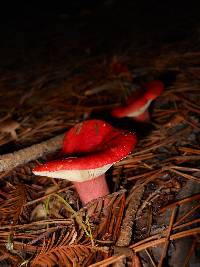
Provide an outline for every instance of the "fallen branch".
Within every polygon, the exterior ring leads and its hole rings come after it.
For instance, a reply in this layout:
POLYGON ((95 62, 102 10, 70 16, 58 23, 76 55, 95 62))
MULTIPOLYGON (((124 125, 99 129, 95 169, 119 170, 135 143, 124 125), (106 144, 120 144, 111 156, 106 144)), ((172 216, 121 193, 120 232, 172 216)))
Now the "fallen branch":
POLYGON ((50 153, 52 153, 61 148, 64 135, 65 134, 61 134, 46 141, 31 146, 27 148, 22 149, 13 153, 6 154, 0 156, 0 172, 7 171, 11 170, 19 165, 24 164, 50 153))
MULTIPOLYGON (((132 193, 132 197, 129 201, 128 205, 122 225, 118 240, 117 240, 115 249, 115 253, 118 254, 118 251, 122 251, 120 250, 122 249, 129 246, 131 241, 132 235, 132 230, 137 211, 141 201, 142 196, 144 192, 144 186, 139 186, 141 187, 137 187, 132 193)), ((114 267, 123 267, 126 265, 125 260, 125 258, 120 259, 117 263, 113 264, 114 267)))
POLYGON ((129 245, 131 241, 132 233, 132 229, 138 208, 140 204, 142 196, 144 192, 144 186, 141 186, 135 189, 132 193, 132 197, 129 202, 125 215, 121 228, 120 234, 118 240, 117 239, 116 245, 120 247, 125 247, 129 245))

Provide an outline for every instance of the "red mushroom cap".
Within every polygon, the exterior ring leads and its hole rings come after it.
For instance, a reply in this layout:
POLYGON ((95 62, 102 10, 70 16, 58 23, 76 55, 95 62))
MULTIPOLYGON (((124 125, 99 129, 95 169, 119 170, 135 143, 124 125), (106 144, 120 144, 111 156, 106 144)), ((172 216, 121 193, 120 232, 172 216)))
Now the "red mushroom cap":
POLYGON ((110 137, 110 134, 114 135, 116 130, 109 124, 101 120, 88 120, 84 122, 82 122, 77 124, 68 131, 65 136, 63 142, 63 146, 62 148, 64 153, 68 155, 72 155, 84 153, 90 153, 99 150, 99 146, 103 143, 107 143, 107 141, 110 137))
POLYGON ((83 122, 76 125, 69 130, 64 137, 63 148, 64 153, 67 154, 66 158, 49 162, 43 165, 36 167, 32 172, 38 175, 42 175, 57 178, 63 178, 74 181, 78 180, 82 181, 91 179, 103 174, 106 170, 110 168, 112 164, 120 160, 125 157, 131 152, 135 145, 137 140, 135 134, 122 130, 113 128, 111 125, 101 120, 89 120, 84 122, 83 122), (80 170, 82 171, 81 176, 83 177, 78 177, 80 174, 80 170))
POLYGON ((152 101, 161 94, 164 89, 164 85, 161 81, 155 80, 149 83, 145 83, 144 85, 146 88, 145 92, 142 92, 142 94, 138 94, 138 93, 134 95, 129 97, 127 100, 126 105, 120 106, 113 109, 111 113, 113 117, 121 118, 124 117, 138 117, 142 115, 148 108, 152 101))
POLYGON ((145 95, 144 95, 146 99, 150 100, 154 100, 156 98, 162 93, 164 89, 164 85, 161 81, 157 80, 153 80, 152 82, 146 83, 144 84, 146 88, 146 90, 145 95))

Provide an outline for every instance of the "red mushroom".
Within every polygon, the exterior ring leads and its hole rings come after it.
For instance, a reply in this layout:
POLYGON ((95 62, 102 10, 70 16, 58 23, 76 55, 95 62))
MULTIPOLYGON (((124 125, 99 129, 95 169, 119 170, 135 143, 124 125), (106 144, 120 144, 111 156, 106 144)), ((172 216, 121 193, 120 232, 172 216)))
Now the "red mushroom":
POLYGON ((105 178, 105 172, 116 162, 127 156, 133 149, 136 143, 136 138, 135 134, 122 130, 113 128, 111 125, 101 120, 96 120, 94 119, 79 123, 70 129, 65 135, 63 143, 63 153, 67 156, 59 160, 52 161, 33 169, 33 173, 37 175, 46 176, 54 178, 60 178, 69 180, 73 182, 83 204, 85 204, 92 200, 109 194, 108 187, 105 178))
POLYGON ((111 115, 114 117, 120 118, 127 117, 131 117, 136 121, 144 122, 148 122, 149 120, 149 113, 148 108, 153 100, 159 96, 162 92, 164 89, 164 85, 161 81, 157 80, 155 80, 147 84, 146 82, 144 85, 146 90, 141 94, 140 92, 135 95, 128 98, 126 105, 121 106, 117 107, 112 110, 111 115))

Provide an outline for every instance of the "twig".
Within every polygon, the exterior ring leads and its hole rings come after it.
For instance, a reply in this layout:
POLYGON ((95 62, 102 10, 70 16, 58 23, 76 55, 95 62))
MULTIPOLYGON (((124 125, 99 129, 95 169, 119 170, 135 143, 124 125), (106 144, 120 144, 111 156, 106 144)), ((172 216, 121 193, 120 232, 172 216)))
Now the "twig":
POLYGON ((152 170, 154 171, 149 171, 145 173, 140 173, 142 174, 135 175, 132 177, 127 177, 127 180, 131 181, 132 180, 136 180, 142 178, 146 178, 150 176, 152 176, 156 174, 157 176, 158 171, 156 170, 152 170))
POLYGON ((138 163, 136 162, 140 161, 153 158, 154 156, 154 154, 152 153, 148 153, 140 156, 137 156, 129 157, 119 162, 115 163, 115 167, 122 166, 134 163, 138 163))
POLYGON ((141 263, 140 262, 139 256, 135 253, 134 252, 132 259, 132 267, 142 267, 141 263))
POLYGON ((182 216, 178 219, 174 225, 174 227, 178 225, 179 223, 183 221, 193 213, 196 212, 194 211, 200 208, 200 202, 198 205, 193 207, 192 209, 187 212, 182 216))
POLYGON ((161 186, 156 190, 149 195, 147 199, 145 199, 145 200, 141 206, 140 207, 137 213, 137 218, 138 218, 143 210, 144 209, 150 204, 148 203, 150 203, 156 198, 160 196, 158 195, 162 192, 160 191, 165 188, 165 185, 161 186))
POLYGON ((192 255, 195 249, 196 245, 196 241, 194 238, 191 246, 191 247, 188 252, 185 259, 183 267, 188 267, 189 266, 189 262, 192 255))
POLYGON ((184 223, 182 224, 177 226, 173 226, 173 230, 175 230, 185 227, 189 226, 193 224, 200 223, 200 218, 196 219, 195 219, 186 223, 184 223))
MULTIPOLYGON (((174 156, 164 160, 163 162, 167 163, 168 162, 176 161, 178 164, 188 161, 196 161, 200 159, 200 155, 189 155, 187 156, 182 155, 178 156, 174 156)), ((186 171, 191 171, 191 172, 196 168, 187 168, 188 170, 186 171)), ((177 168, 179 166, 177 166, 172 168, 175 169, 179 169, 177 168)), ((199 169, 198 169, 195 170, 198 172, 200 171, 199 169)), ((171 169, 171 166, 170 167, 171 169)))
POLYGON ((194 154, 200 155, 200 149, 195 149, 188 147, 179 147, 178 150, 180 150, 180 151, 194 154))
POLYGON ((71 227, 73 224, 73 219, 47 219, 49 220, 44 220, 32 222, 27 224, 17 225, 11 225, 13 224, 9 225, 2 226, 1 225, 0 230, 11 229, 15 229, 20 230, 24 229, 28 228, 27 229, 31 227, 31 226, 40 225, 58 224, 70 225, 71 227))
POLYGON ((65 134, 61 134, 46 141, 31 146, 27 148, 22 149, 13 153, 6 154, 0 156, 0 172, 7 171, 11 170, 19 165, 27 163, 30 161, 34 160, 45 155, 45 154, 52 153, 61 148, 64 135, 65 134))
POLYGON ((113 256, 109 258, 102 261, 98 262, 94 264, 89 265, 88 267, 104 267, 109 266, 109 265, 114 263, 120 260, 125 258, 125 255, 119 255, 117 256, 113 256))
MULTIPOLYGON (((131 248, 135 251, 133 252, 138 252, 148 248, 150 247, 157 246, 165 242, 166 241, 166 237, 164 237, 162 238, 148 242, 144 243, 140 245, 135 244, 130 246, 129 248, 131 248)), ((187 230, 174 234, 170 236, 170 241, 174 240, 188 236, 195 235, 200 233, 200 227, 196 227, 198 228, 195 228, 187 230)))
POLYGON ((189 180, 191 180, 195 182, 200 183, 200 179, 188 174, 180 172, 176 170, 169 168, 170 171, 175 173, 189 180))
POLYGON ((125 218, 124 218, 119 237, 116 243, 116 245, 122 247, 127 246, 130 244, 132 235, 132 229, 134 221, 138 208, 139 205, 144 191, 144 186, 143 186, 136 188, 136 190, 132 192, 132 197, 129 202, 125 215, 125 218))
POLYGON ((184 107, 189 110, 198 114, 200 114, 200 110, 191 106, 187 104, 183 104, 184 107))
POLYGON ((80 227, 84 230, 85 234, 91 238, 91 244, 92 242, 93 244, 93 237, 92 239, 90 235, 90 234, 87 229, 85 225, 82 220, 81 216, 74 210, 66 200, 56 193, 54 193, 54 196, 58 198, 65 206, 67 210, 68 211, 73 215, 74 215, 75 218, 80 227))
POLYGON ((153 266, 156 267, 156 265, 151 255, 147 249, 145 249, 145 251, 149 258, 153 266))
POLYGON ((131 259, 133 260, 134 253, 133 252, 130 248, 126 247, 116 247, 118 246, 114 247, 114 254, 115 256, 120 255, 125 255, 125 258, 120 259, 114 263, 113 263, 112 267, 122 267, 126 266, 127 262, 126 263, 126 258, 129 258, 131 261, 131 259))
POLYGON ((200 199, 200 194, 196 194, 198 195, 194 195, 181 200, 179 200, 162 208, 160 211, 160 212, 164 212, 169 208, 173 208, 175 206, 179 206, 188 202, 189 202, 200 199))
POLYGON ((162 267, 163 266, 163 262, 166 256, 166 255, 168 248, 170 240, 169 240, 171 232, 172 229, 175 216, 176 215, 177 207, 174 207, 172 211, 172 213, 170 219, 168 230, 167 229, 166 241, 164 245, 164 247, 162 253, 161 258, 159 262, 158 267, 162 267))
MULTIPOLYGON (((121 228, 119 237, 116 243, 116 252, 117 250, 118 246, 120 250, 120 247, 126 247, 130 244, 132 235, 132 229, 135 217, 144 191, 144 186, 140 186, 142 187, 137 187, 132 193, 132 198, 130 198, 123 222, 121 228)), ((124 267, 125 265, 124 259, 121 259, 121 260, 114 264, 113 263, 113 267, 124 267)))
MULTIPOLYGON (((132 247, 129 248, 133 248, 137 246, 138 247, 144 244, 149 243, 152 241, 153 242, 157 240, 160 240, 163 236, 164 238, 164 236, 166 232, 166 230, 165 230, 161 233, 159 233, 142 240, 130 246, 132 247)), ((176 226, 175 227, 173 226, 172 230, 176 230, 184 227, 189 226, 193 224, 198 223, 200 222, 200 219, 196 219, 187 223, 176 226)))
POLYGON ((191 168, 180 166, 170 166, 170 169, 174 169, 179 170, 190 172, 200 172, 200 169, 197 168, 193 168, 189 167, 191 168))
POLYGON ((32 205, 36 203, 44 200, 50 196, 54 195, 56 193, 60 193, 64 191, 67 191, 69 189, 74 188, 74 185, 70 185, 72 186, 68 186, 63 188, 59 190, 54 191, 41 197, 28 202, 24 205, 25 206, 23 207, 32 205))

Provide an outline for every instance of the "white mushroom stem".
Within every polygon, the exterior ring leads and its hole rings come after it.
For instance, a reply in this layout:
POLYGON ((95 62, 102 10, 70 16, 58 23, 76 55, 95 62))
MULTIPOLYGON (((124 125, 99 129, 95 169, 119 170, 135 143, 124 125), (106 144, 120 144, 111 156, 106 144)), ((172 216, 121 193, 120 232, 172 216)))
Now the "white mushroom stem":
POLYGON ((136 111, 132 112, 128 114, 127 113, 127 117, 132 117, 135 121, 144 122, 148 122, 150 119, 150 117, 148 109, 152 101, 153 100, 148 100, 147 103, 136 111))
POLYGON ((150 118, 149 111, 147 110, 145 111, 141 114, 137 116, 133 116, 131 117, 135 120, 133 121, 144 122, 149 122, 150 120, 150 118))
POLYGON ((82 170, 66 170, 48 171, 50 170, 42 171, 34 171, 32 172, 36 175, 45 176, 55 178, 68 179, 66 180, 72 181, 81 200, 84 205, 88 203, 90 201, 106 195, 109 194, 109 190, 106 181, 105 177, 105 173, 112 165, 113 164, 108 164, 99 168, 82 170))
POLYGON ((105 177, 105 174, 102 175, 90 180, 82 182, 73 182, 74 185, 79 196, 81 200, 84 205, 91 201, 100 197, 102 197, 109 194, 109 191, 105 177))
POLYGON ((148 100, 146 103, 146 104, 134 111, 129 113, 127 116, 130 117, 138 117, 145 113, 148 109, 152 101, 153 100, 148 100))

